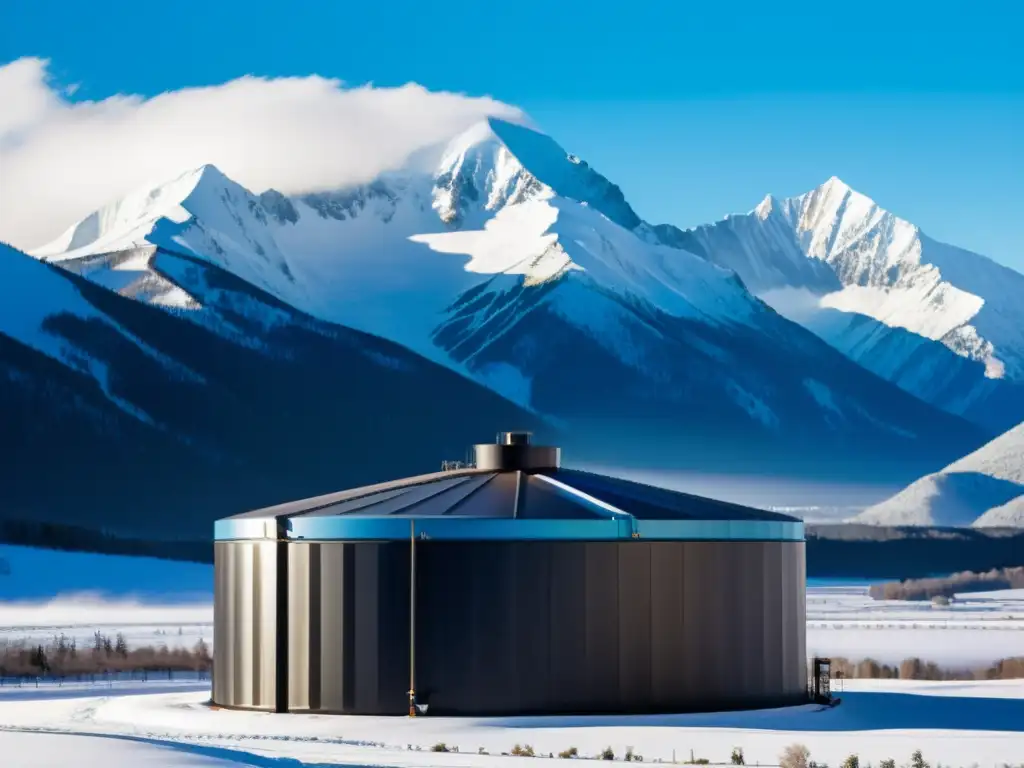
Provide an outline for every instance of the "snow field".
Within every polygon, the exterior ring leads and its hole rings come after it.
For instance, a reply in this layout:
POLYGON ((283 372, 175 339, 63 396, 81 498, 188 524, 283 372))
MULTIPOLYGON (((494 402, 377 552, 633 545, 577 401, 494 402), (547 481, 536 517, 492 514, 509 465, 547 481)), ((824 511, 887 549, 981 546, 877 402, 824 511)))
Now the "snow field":
MULTIPOLYGON (((525 758, 505 756, 516 744, 531 746, 539 756, 576 747, 582 756, 593 756, 610 746, 620 761, 629 746, 649 764, 699 757, 726 763, 734 746, 743 748, 748 764, 774 765, 785 746, 799 741, 809 747, 813 759, 835 765, 854 752, 865 762, 893 758, 901 765, 914 749, 922 749, 927 760, 953 766, 992 765, 1019 760, 1024 752, 1024 682, 929 683, 910 681, 847 681, 841 705, 830 709, 812 705, 748 712, 656 716, 497 718, 405 718, 293 715, 216 710, 206 707, 207 691, 73 698, 0 699, 0 749, 10 748, 60 750, 62 737, 76 740, 104 736, 131 741, 108 740, 110 764, 120 764, 118 750, 150 747, 151 765, 204 765, 221 763, 184 761, 221 759, 249 765, 273 765, 287 759, 318 765, 379 766, 520 766, 525 758), (459 753, 434 753, 430 748, 441 742, 459 753), (185 758, 180 762, 159 762, 169 756, 185 758)), ((90 750, 104 751, 95 741, 81 742, 90 750)))

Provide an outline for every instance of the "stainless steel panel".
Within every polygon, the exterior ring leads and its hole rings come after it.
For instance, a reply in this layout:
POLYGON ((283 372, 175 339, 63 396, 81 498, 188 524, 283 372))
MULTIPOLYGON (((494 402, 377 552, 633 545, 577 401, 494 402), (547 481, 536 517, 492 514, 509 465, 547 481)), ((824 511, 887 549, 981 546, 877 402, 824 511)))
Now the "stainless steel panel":
POLYGON ((310 543, 294 543, 289 545, 288 567, 289 573, 289 693, 288 700, 290 709, 305 710, 309 709, 309 557, 310 543))
POLYGON ((219 660, 215 658, 215 664, 221 669, 224 698, 221 703, 231 706, 240 706, 235 694, 235 664, 237 631, 235 617, 237 587, 235 579, 235 562, 238 550, 245 545, 241 543, 224 544, 223 583, 223 646, 225 653, 219 660))
POLYGON ((276 542, 268 541, 257 543, 259 566, 256 572, 256 581, 258 590, 255 633, 257 639, 256 650, 260 683, 259 689, 260 695, 255 705, 264 708, 274 708, 276 693, 276 586, 277 579, 276 566, 276 542))
POLYGON ((787 544, 787 551, 796 564, 796 571, 793 584, 789 588, 793 589, 797 598, 797 611, 793 621, 797 631, 796 646, 793 652, 797 665, 792 693, 796 696, 803 695, 807 689, 807 678, 806 617, 806 546, 804 542, 787 544))
POLYGON ((232 619, 235 629, 233 669, 234 699, 238 706, 253 707, 252 667, 253 663, 252 610, 253 602, 253 543, 245 542, 238 547, 235 553, 232 572, 234 599, 234 611, 232 619))
POLYGON ((320 702, 323 710, 340 712, 344 710, 345 643, 344 592, 346 545, 342 543, 326 543, 321 546, 320 563, 321 567, 320 616, 321 641, 320 646, 321 661, 320 702))
POLYGON ((230 651, 227 645, 226 592, 228 588, 228 579, 225 573, 230 550, 233 544, 216 543, 214 550, 214 574, 215 578, 214 589, 214 607, 213 668, 212 695, 213 701, 224 704, 229 703, 229 696, 226 684, 226 664, 218 664, 217 659, 226 660, 230 658, 230 651))

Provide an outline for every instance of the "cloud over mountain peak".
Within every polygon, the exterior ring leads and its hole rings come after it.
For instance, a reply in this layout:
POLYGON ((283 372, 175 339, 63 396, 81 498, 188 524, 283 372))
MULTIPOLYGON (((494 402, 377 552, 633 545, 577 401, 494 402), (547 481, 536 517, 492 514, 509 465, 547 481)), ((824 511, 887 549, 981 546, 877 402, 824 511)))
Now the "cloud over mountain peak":
POLYGON ((0 191, 0 238, 29 249, 58 236, 54 223, 78 220, 113 199, 153 179, 170 178, 182 170, 212 163, 248 188, 259 191, 271 187, 287 193, 315 191, 368 181, 427 147, 442 145, 461 131, 491 115, 520 120, 520 110, 493 99, 430 91, 413 82, 396 88, 348 87, 340 81, 317 76, 272 78, 247 76, 222 84, 181 89, 152 96, 116 95, 96 101, 70 101, 62 88, 50 79, 46 59, 24 58, 0 67, 0 165, 4 170, 4 183, 0 191))

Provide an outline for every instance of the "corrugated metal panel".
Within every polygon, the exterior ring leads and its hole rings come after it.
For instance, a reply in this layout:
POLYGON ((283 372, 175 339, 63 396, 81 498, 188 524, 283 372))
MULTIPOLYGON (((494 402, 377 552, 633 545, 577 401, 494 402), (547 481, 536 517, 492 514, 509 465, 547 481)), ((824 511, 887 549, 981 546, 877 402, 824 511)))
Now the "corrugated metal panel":
POLYGON ((381 603, 394 597, 380 593, 379 576, 379 544, 371 543, 365 546, 354 547, 355 565, 355 586, 354 599, 355 641, 353 649, 356 661, 355 674, 355 706, 358 711, 377 712, 380 687, 379 673, 381 662, 379 655, 380 644, 379 629, 379 614, 381 603))
POLYGON ((257 670, 253 672, 259 676, 259 694, 255 705, 264 708, 271 709, 275 706, 276 694, 276 638, 277 634, 276 617, 276 586, 277 582, 276 563, 276 542, 261 542, 254 545, 257 554, 258 566, 255 571, 255 589, 254 632, 257 638, 255 654, 257 670))
POLYGON ((303 519, 367 512, 371 514, 387 514, 379 511, 378 506, 384 502, 404 496, 414 488, 421 488, 425 486, 403 486, 357 497, 335 504, 327 505, 302 515, 303 519))
POLYGON ((468 510, 475 504, 478 493, 482 492, 483 486, 493 480, 497 475, 478 475, 463 479, 460 483, 452 486, 442 493, 422 501, 414 506, 404 509, 401 513, 407 515, 413 515, 417 517, 456 514, 460 513, 462 505, 469 504, 468 510))
POLYGON ((289 692, 288 701, 290 709, 307 710, 310 704, 309 695, 309 616, 311 609, 309 583, 309 558, 311 543, 289 544, 288 568, 289 572, 289 655, 288 666, 289 692))
POLYGON ((550 611, 551 651, 549 689, 553 704, 564 712, 584 711, 588 703, 590 687, 587 671, 586 570, 587 547, 583 546, 564 546, 553 543, 550 548, 551 597, 549 607, 550 611))
POLYGON ((320 552, 321 581, 320 620, 321 641, 320 646, 320 696, 321 708, 327 711, 345 711, 344 693, 346 678, 345 658, 353 654, 345 652, 347 623, 345 619, 346 572, 345 565, 353 545, 349 544, 321 545, 320 552))
POLYGON ((384 491, 418 485, 460 476, 468 476, 479 474, 484 471, 473 469, 456 470, 432 473, 341 491, 310 498, 288 502, 235 515, 224 519, 235 521, 240 521, 250 518, 272 518, 305 514, 352 499, 384 491))
POLYGON ((668 542, 650 543, 651 637, 651 702, 658 708, 670 710, 678 706, 679 691, 685 690, 684 670, 686 666, 679 661, 685 645, 684 630, 683 549, 668 542))

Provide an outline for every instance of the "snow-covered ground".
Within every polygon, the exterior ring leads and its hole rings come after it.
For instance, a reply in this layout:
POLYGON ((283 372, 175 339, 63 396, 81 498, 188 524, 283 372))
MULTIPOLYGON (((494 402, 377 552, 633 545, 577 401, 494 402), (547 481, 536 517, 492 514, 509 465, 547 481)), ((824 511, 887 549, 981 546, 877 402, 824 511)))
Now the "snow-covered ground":
POLYGON ((96 630, 112 636, 121 631, 131 647, 162 645, 192 647, 200 638, 212 642, 212 621, 213 568, 209 565, 147 558, 49 550, 0 544, 0 641, 25 639, 45 643, 62 634, 88 645, 96 630))
POLYGON ((951 667, 983 666, 1001 658, 1024 655, 1024 589, 960 594, 950 606, 938 607, 927 601, 876 601, 870 598, 864 585, 833 586, 811 584, 807 592, 807 645, 809 654, 842 657, 857 661, 868 657, 889 665, 913 657, 951 667))
POLYGON ((121 633, 130 647, 160 646, 192 648, 201 639, 212 645, 213 607, 211 602, 160 605, 132 600, 109 601, 90 596, 60 597, 50 601, 0 603, 0 643, 5 639, 47 643, 63 633, 70 641, 73 637, 80 648, 90 645, 96 630, 111 637, 121 633))
POLYGON ((219 765, 476 766, 486 768, 523 765, 524 758, 506 756, 516 744, 530 746, 541 756, 576 747, 582 757, 591 757, 610 746, 620 760, 630 746, 648 764, 700 758, 727 763, 733 747, 742 747, 748 764, 774 765, 787 744, 805 743, 813 759, 835 765, 854 752, 865 762, 892 758, 903 765, 914 749, 922 749, 927 760, 949 766, 992 765, 1020 761, 1024 755, 1024 681, 933 683, 904 681, 848 681, 839 706, 828 710, 814 705, 751 712, 632 717, 417 718, 287 715, 214 710, 205 705, 209 690, 176 690, 145 695, 112 695, 107 691, 73 697, 0 693, 0 752, 11 767, 78 765, 212 766, 219 765), (442 742, 459 753, 434 753, 430 747, 442 742))

